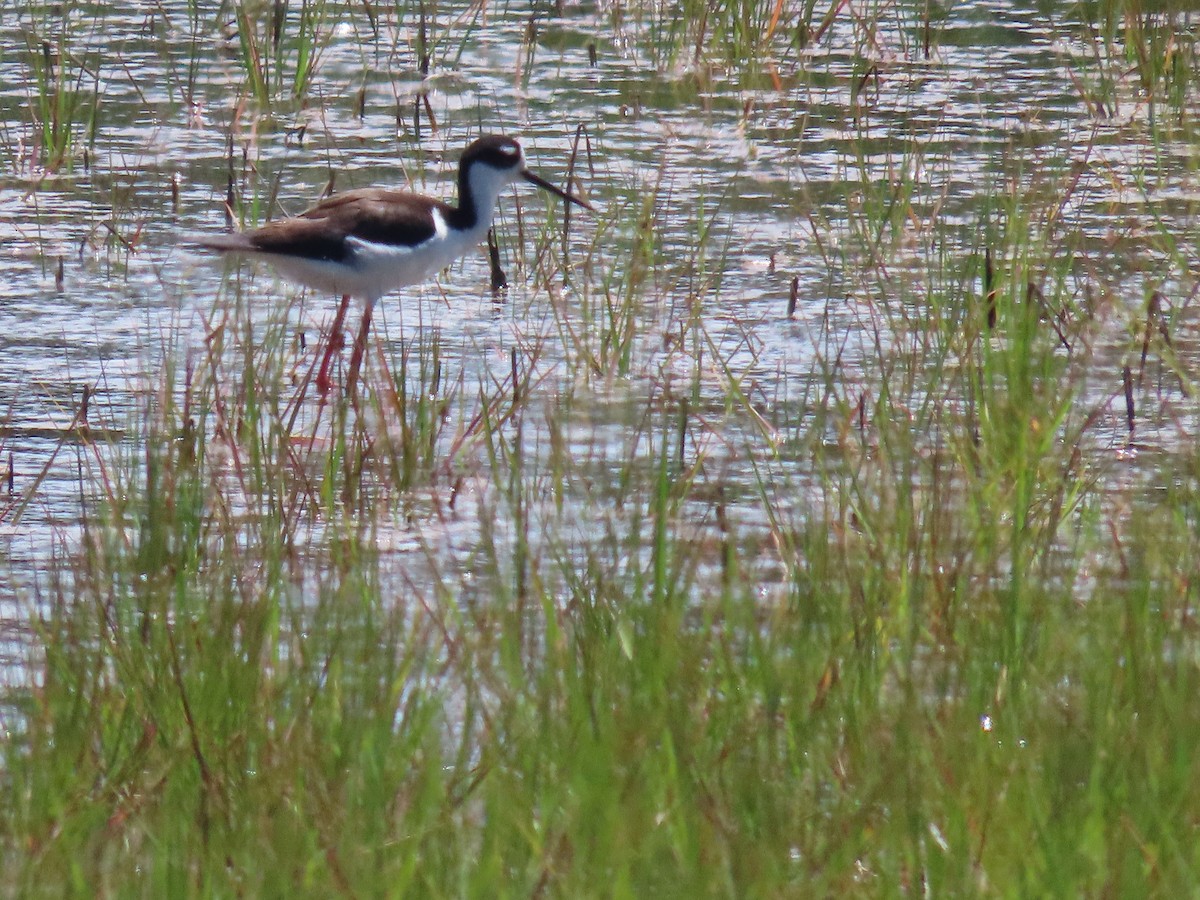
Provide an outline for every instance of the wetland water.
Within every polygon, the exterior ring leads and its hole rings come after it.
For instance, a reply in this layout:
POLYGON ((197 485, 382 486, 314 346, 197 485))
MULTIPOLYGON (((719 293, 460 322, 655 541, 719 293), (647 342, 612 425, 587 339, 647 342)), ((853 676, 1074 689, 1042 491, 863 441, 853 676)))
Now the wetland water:
MULTIPOLYGON (((227 188, 247 223, 306 208, 328 186, 407 185, 449 199, 456 153, 481 130, 519 135, 537 172, 562 183, 578 126, 584 126, 575 181, 600 210, 596 217, 573 216, 568 247, 560 245, 562 212, 529 191, 504 196, 496 227, 512 288, 497 302, 482 249, 431 283, 380 303, 375 334, 395 372, 438 366, 448 425, 435 439, 433 474, 382 506, 373 528, 400 591, 439 580, 470 595, 482 540, 508 547, 523 533, 553 533, 555 552, 585 560, 616 512, 607 500, 632 465, 654 469, 660 454, 643 429, 648 415, 681 416, 680 458, 703 461, 691 531, 698 546, 732 522, 744 537, 745 568, 768 598, 783 577, 761 502, 797 526, 846 513, 830 471, 862 466, 839 441, 863 405, 922 429, 930 403, 972 412, 972 398, 937 383, 966 362, 953 335, 976 327, 950 308, 983 308, 986 251, 997 246, 997 282, 1016 297, 1036 282, 1064 345, 1038 377, 1070 386, 1057 428, 1086 453, 1080 476, 1112 485, 1116 505, 1149 502, 1197 417, 1186 387, 1194 364, 1197 172, 1192 102, 1147 102, 1127 61, 1106 55, 1090 22, 1023 3, 968 4, 939 22, 927 57, 919 17, 900 8, 895 27, 876 29, 847 14, 807 45, 782 35, 760 63, 693 62, 692 47, 667 60, 659 13, 568 2, 558 15, 539 15, 533 42, 525 8, 442 3, 429 23, 430 75, 419 77, 413 12, 380 6, 373 28, 357 5, 329 4, 318 27, 316 64, 301 101, 269 88, 271 108, 250 96, 237 27, 221 5, 168 2, 145 6, 0 4, 0 469, 13 460, 13 495, 0 502, 0 645, 17 681, 31 642, 25 623, 53 588, 52 562, 73 554, 88 507, 104 490, 105 460, 138 458, 138 418, 163 390, 178 389, 201 359, 215 322, 232 321, 222 353, 236 360, 247 342, 274 341, 297 373, 310 363, 335 299, 302 293, 255 264, 228 267, 178 247, 181 233, 223 229, 227 188), (528 386, 519 439, 532 486, 526 518, 517 523, 491 483, 487 452, 456 437, 491 399, 506 397, 514 359, 528 386), (1140 357, 1148 296, 1161 291, 1170 351, 1156 338, 1143 368, 1140 357), (87 387, 91 392, 89 420, 103 438, 87 443, 66 434, 87 387), (1121 367, 1138 378, 1136 442, 1128 440, 1121 367), (571 458, 575 490, 557 490, 557 453, 571 458), (55 159, 45 122, 56 117, 63 158, 55 159)), ((934 457, 960 436, 936 433, 914 442, 934 457)), ((294 420, 301 433, 317 415, 310 400, 294 420)), ((295 74, 284 40, 282 78, 295 74)))

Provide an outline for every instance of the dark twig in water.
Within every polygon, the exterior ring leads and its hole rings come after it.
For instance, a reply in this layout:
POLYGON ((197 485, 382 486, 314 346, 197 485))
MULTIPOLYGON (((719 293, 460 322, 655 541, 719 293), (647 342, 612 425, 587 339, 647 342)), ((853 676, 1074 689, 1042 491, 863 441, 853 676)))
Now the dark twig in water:
POLYGON ((521 393, 520 388, 517 350, 514 346, 510 351, 511 369, 511 376, 513 388, 512 393, 512 404, 514 409, 519 405, 521 393))
POLYGON ((1051 310, 1042 290, 1032 282, 1028 282, 1026 292, 1026 302, 1030 303, 1036 300, 1042 312, 1044 318, 1048 321, 1058 337, 1062 346, 1069 352, 1072 348, 1060 324, 1062 318, 1061 314, 1051 310))
POLYGON ((494 295, 499 295, 508 285, 507 277, 501 265, 500 255, 493 229, 489 229, 487 235, 487 241, 489 260, 491 272, 491 287, 494 295))
POLYGON ((423 78, 428 76, 430 63, 428 48, 427 15, 424 0, 420 1, 419 7, 418 30, 418 67, 423 78))
MULTIPOLYGON (((569 191, 573 180, 580 142, 581 138, 586 137, 586 128, 582 123, 577 126, 572 147, 572 151, 568 161, 566 177, 566 186, 569 191)), ((568 247, 568 237, 571 220, 571 204, 567 201, 564 206, 563 247, 564 263, 567 259, 568 247)), ((587 153, 590 167, 591 158, 590 137, 587 142, 587 153)), ((564 264, 564 274, 567 268, 564 264)))
POLYGON ((1135 405, 1133 393, 1133 381, 1131 371, 1129 366, 1124 366, 1122 372, 1124 392, 1126 407, 1127 425, 1131 441, 1135 428, 1135 405))

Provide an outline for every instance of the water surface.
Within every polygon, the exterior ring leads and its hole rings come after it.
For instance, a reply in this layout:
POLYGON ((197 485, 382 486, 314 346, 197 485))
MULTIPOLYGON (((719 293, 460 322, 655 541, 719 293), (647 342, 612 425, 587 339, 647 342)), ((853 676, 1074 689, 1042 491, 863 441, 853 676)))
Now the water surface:
MULTIPOLYGON (((552 447, 539 425, 552 415, 568 434, 565 450, 589 476, 587 489, 534 510, 532 529, 551 519, 581 555, 601 540, 614 483, 631 457, 652 466, 658 450, 636 428, 649 399, 670 410, 686 396, 692 420, 681 443, 744 536, 762 528, 761 479, 778 477, 777 508, 801 521, 840 503, 811 459, 812 406, 832 389, 848 404, 880 397, 889 357, 932 358, 930 295, 982 294, 982 253, 1012 228, 1028 229, 1032 268, 1001 260, 1010 283, 1037 282, 1092 352, 1074 399, 1080 416, 1095 415, 1082 444, 1114 489, 1144 502, 1198 423, 1190 397, 1155 356, 1140 385, 1136 443, 1131 446, 1120 395, 1122 366, 1137 364, 1147 296, 1165 295, 1179 366, 1193 370, 1197 171, 1192 110, 1148 103, 1125 62, 1099 53, 1077 17, 1009 2, 952 9, 925 57, 917 19, 869 34, 846 15, 809 48, 780 37, 762 62, 735 65, 660 52, 652 10, 619 17, 614 7, 564 4, 561 16, 540 17, 532 46, 524 9, 441 3, 431 26, 431 71, 419 75, 416 22, 409 10, 383 9, 373 30, 357 5, 329 5, 312 82, 301 101, 275 91, 270 110, 247 94, 236 29, 217 4, 164 3, 136 12, 105 4, 1 8, 0 36, 0 468, 13 458, 15 498, 29 501, 0 513, 0 658, 19 659, 52 561, 72 552, 100 457, 137 453, 136 422, 148 399, 184 377, 186 361, 229 307, 249 310, 253 341, 281 330, 296 344, 297 370, 311 360, 334 301, 283 284, 266 268, 220 265, 180 247, 181 234, 222 230, 231 176, 240 225, 304 209, 329 186, 401 185, 449 198, 457 152, 481 130, 519 134, 537 171, 561 183, 580 124, 591 153, 577 162, 578 181, 601 211, 594 220, 575 216, 569 247, 572 283, 549 289, 530 273, 538 253, 556 245, 560 212, 527 190, 504 198, 497 227, 512 286, 500 303, 491 293, 483 252, 454 265, 440 280, 381 303, 376 333, 393 362, 427 360, 434 345, 465 418, 479 389, 494 390, 509 374, 513 349, 536 376, 522 433, 532 480, 553 497, 552 447), (640 232, 652 246, 625 364, 591 369, 564 337, 563 323, 595 327, 606 284, 621 284, 640 232), (46 53, 71 69, 76 102, 95 111, 94 134, 83 113, 65 159, 52 162, 38 125, 46 53), (108 438, 90 445, 66 434, 87 386, 92 392, 90 419, 108 438), (729 410, 730 380, 749 400, 758 418, 729 410), (794 279, 799 297, 794 317, 785 315, 794 279), (698 332, 708 341, 701 352, 686 342, 698 332)), ((454 573, 468 591, 484 522, 510 543, 518 530, 493 492, 479 451, 459 457, 446 439, 447 468, 435 484, 413 493, 377 537, 407 587, 434 570, 454 573)), ((928 382, 894 392, 897 417, 928 390, 928 382)), ((710 502, 695 503, 697 541, 715 529, 710 502)), ((765 597, 781 574, 768 552, 761 570, 765 597)))

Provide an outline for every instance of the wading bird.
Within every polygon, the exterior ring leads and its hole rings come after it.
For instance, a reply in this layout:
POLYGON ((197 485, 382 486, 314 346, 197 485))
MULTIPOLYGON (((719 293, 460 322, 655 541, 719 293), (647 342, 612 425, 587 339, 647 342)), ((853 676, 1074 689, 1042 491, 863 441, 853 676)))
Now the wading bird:
POLYGON ((330 388, 329 369, 333 354, 340 348, 345 317, 351 297, 365 301, 364 313, 351 358, 349 384, 353 392, 364 352, 374 304, 387 293, 425 281, 482 242, 492 223, 499 197, 505 186, 522 179, 591 211, 589 203, 551 184, 529 170, 520 144, 509 136, 482 136, 466 147, 458 166, 458 206, 412 192, 375 188, 353 190, 331 196, 302 214, 268 223, 258 229, 232 234, 192 236, 191 243, 206 249, 268 260, 286 280, 342 297, 317 377, 317 390, 324 396, 330 388))

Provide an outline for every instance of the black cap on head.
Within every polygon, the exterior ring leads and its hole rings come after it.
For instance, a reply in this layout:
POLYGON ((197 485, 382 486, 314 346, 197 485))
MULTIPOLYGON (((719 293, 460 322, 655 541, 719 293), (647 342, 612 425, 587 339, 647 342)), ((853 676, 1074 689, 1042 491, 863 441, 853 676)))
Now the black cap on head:
POLYGON ((522 159, 522 152, 519 144, 515 139, 500 135, 485 135, 472 142, 464 152, 461 163, 465 164, 480 162, 497 169, 509 169, 520 164, 522 159))

